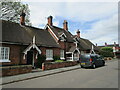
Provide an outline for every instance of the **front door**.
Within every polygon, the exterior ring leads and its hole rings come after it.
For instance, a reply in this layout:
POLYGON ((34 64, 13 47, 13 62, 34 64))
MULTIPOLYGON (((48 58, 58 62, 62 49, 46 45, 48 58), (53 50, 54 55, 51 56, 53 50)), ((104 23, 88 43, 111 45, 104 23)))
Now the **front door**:
POLYGON ((32 65, 33 59, 33 51, 28 51, 27 54, 27 65, 32 65))

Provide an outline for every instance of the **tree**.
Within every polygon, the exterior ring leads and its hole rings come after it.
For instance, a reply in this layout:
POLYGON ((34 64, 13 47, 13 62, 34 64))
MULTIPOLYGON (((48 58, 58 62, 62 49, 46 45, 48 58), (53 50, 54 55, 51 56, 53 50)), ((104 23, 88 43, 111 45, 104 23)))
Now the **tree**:
POLYGON ((102 47, 100 50, 100 54, 105 57, 114 57, 113 52, 113 51, 112 47, 102 47))
POLYGON ((0 19, 5 20, 6 20, 18 23, 20 22, 20 15, 22 11, 23 10, 24 10, 26 14, 26 18, 25 19, 26 25, 31 25, 29 18, 30 14, 30 10, 29 9, 28 4, 24 4, 17 0, 12 1, 14 0, 3 0, 5 1, 0 1, 0 11, 1 15, 0 13, 0 19))

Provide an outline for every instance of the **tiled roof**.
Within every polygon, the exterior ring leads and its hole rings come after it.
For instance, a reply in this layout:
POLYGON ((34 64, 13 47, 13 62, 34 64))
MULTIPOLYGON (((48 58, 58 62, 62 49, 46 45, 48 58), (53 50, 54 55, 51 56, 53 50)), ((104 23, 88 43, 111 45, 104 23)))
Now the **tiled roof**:
POLYGON ((99 48, 95 46, 92 42, 87 39, 80 38, 79 40, 79 44, 78 47, 82 50, 91 50, 92 48, 92 44, 94 48, 94 50, 100 51, 99 50, 99 48))
POLYGON ((73 35, 68 31, 58 27, 54 26, 49 26, 51 29, 59 39, 60 37, 60 35, 64 33, 67 37, 66 36, 67 42, 74 42, 73 35))
POLYGON ((29 44, 31 43, 34 36, 36 37, 36 44, 41 46, 52 47, 59 47, 55 40, 51 36, 47 30, 46 32, 46 30, 33 27, 27 26, 21 26, 20 24, 8 21, 0 20, 0 21, 2 24, 2 40, 0 40, 0 41, 4 42, 13 43, 28 44, 29 44))

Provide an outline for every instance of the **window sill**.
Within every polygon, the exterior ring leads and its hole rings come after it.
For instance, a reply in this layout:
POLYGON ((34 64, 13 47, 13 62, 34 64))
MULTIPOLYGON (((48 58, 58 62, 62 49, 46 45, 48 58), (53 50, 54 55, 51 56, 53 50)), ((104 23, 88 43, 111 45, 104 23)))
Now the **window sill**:
POLYGON ((64 60, 66 59, 62 57, 60 59, 64 60))
POLYGON ((46 60, 53 60, 53 58, 46 58, 46 60))
POLYGON ((10 60, 2 59, 4 60, 0 60, 0 62, 12 62, 10 60))

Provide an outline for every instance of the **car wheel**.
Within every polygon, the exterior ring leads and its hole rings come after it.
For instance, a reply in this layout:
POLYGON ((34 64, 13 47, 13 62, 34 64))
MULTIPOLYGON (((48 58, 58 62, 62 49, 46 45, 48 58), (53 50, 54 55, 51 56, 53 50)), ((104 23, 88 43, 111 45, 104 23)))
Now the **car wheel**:
POLYGON ((83 68, 83 66, 80 67, 83 68))
POLYGON ((95 69, 96 67, 95 63, 94 65, 93 63, 92 68, 95 69))
POLYGON ((105 62, 104 61, 103 66, 105 66, 105 62))

